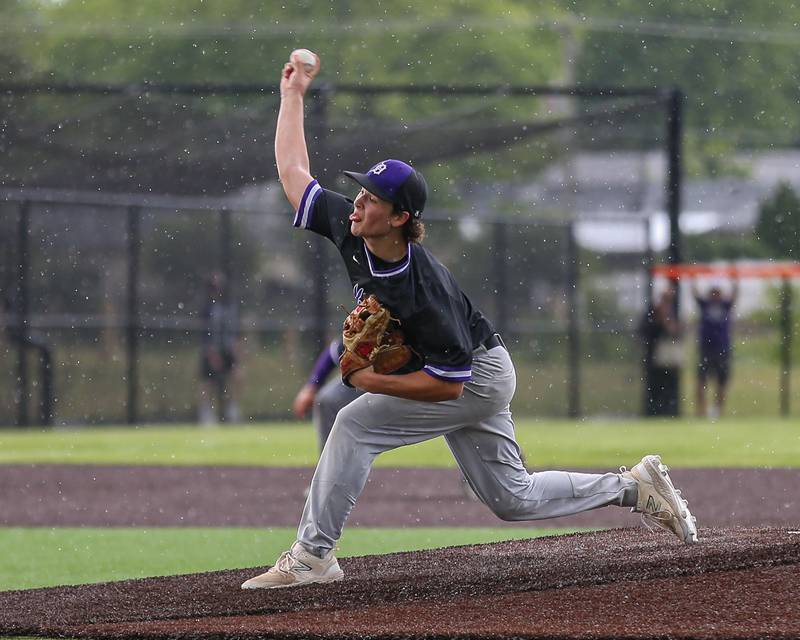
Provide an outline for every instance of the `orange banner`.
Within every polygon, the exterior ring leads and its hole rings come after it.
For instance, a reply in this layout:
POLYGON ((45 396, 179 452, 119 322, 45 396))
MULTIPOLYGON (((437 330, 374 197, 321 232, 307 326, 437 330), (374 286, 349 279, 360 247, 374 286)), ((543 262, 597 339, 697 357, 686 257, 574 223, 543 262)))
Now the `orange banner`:
POLYGON ((736 265, 686 264, 669 265, 669 264, 655 265, 652 269, 653 275, 673 279, 707 277, 750 278, 795 278, 800 277, 800 263, 794 262, 779 263, 748 264, 736 265))

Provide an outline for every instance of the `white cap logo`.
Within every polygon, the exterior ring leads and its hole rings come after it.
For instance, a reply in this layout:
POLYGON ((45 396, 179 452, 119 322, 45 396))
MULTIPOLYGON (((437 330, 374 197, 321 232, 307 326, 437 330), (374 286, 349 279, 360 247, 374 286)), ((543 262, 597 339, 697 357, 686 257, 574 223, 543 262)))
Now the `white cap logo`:
POLYGON ((371 169, 370 169, 368 173, 371 173, 375 175, 379 175, 387 169, 387 166, 383 161, 375 166, 371 169))

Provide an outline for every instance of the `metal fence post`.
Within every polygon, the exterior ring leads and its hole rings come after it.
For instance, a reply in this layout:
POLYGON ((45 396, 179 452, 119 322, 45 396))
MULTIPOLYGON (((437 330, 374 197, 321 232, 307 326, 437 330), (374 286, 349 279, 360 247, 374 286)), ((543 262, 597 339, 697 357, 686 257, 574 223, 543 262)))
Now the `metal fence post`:
POLYGON ((655 258, 651 240, 652 226, 652 220, 647 216, 643 221, 645 237, 645 246, 644 265, 646 269, 647 279, 647 284, 645 294, 645 310, 649 309, 653 303, 653 288, 654 284, 653 267, 655 263, 655 258))
POLYGON ((39 403, 39 424, 46 426, 52 426, 53 422, 53 406, 54 390, 52 364, 52 354, 47 345, 43 345, 40 354, 40 381, 41 385, 39 403))
POLYGON ((643 220, 645 236, 645 253, 642 265, 646 268, 646 287, 644 295, 644 309, 635 326, 636 336, 639 340, 640 356, 640 365, 642 369, 641 382, 641 409, 642 415, 646 417, 650 414, 651 398, 652 370, 648 348, 644 343, 644 336, 642 335, 644 316, 649 313, 653 305, 654 276, 653 269, 655 262, 655 257, 651 239, 652 222, 649 216, 643 220))
POLYGON ((17 426, 29 426, 28 404, 29 382, 27 360, 27 336, 29 328, 29 257, 30 211, 30 201, 25 200, 20 203, 18 218, 17 294, 16 298, 17 330, 17 404, 17 426))
MULTIPOLYGON (((669 217, 670 231, 670 241, 667 261, 671 264, 679 264, 682 260, 682 247, 680 225, 680 218, 682 202, 682 116, 683 94, 678 88, 671 90, 669 94, 667 120, 667 209, 669 217)), ((671 399, 676 409, 674 415, 678 417, 681 413, 680 408, 681 389, 680 378, 680 366, 674 373, 675 379, 672 387, 675 397, 671 399)), ((674 302, 675 315, 679 318, 680 308, 680 282, 676 280, 675 285, 676 294, 674 302)))
MULTIPOLYGON (((235 287, 233 281, 232 252, 232 222, 230 209, 226 207, 219 210, 220 222, 220 267, 224 280, 224 292, 223 297, 225 306, 235 305, 238 312, 238 306, 235 301, 235 287)), ((225 407, 225 400, 226 386, 224 377, 219 377, 216 382, 216 402, 218 407, 225 407)), ((239 328, 237 325, 237 333, 239 328)))
POLYGON ((508 321, 507 284, 508 246, 506 224, 501 221, 494 223, 494 244, 492 257, 494 276, 493 284, 495 292, 494 301, 494 316, 496 323, 496 330, 503 336, 507 331, 509 325, 508 321))
POLYGON ((793 293, 790 279, 786 276, 782 281, 781 302, 781 365, 780 388, 780 410, 782 418, 790 416, 791 365, 792 335, 793 331, 792 322, 792 311, 793 293))
POLYGON ((226 208, 219 209, 220 223, 220 267, 225 280, 226 295, 230 296, 232 285, 233 268, 232 267, 232 223, 230 210, 226 208))
POLYGON ((667 120, 667 202, 666 202, 670 228, 670 240, 668 256, 668 263, 677 264, 682 261, 682 248, 680 226, 679 227, 682 202, 682 174, 681 170, 682 154, 682 115, 683 93, 678 89, 674 89, 669 93, 667 120))
POLYGON ((134 205, 128 207, 127 214, 128 240, 127 244, 128 264, 127 299, 127 316, 126 320, 127 340, 127 411, 126 420, 128 424, 136 424, 138 417, 138 361, 140 321, 138 292, 140 249, 141 245, 140 230, 140 208, 134 205))
POLYGON ((573 418, 581 416, 581 400, 580 396, 581 376, 581 369, 580 362, 581 358, 579 300, 578 292, 580 267, 578 249, 574 231, 574 222, 566 225, 567 235, 567 287, 568 329, 568 415, 573 418))

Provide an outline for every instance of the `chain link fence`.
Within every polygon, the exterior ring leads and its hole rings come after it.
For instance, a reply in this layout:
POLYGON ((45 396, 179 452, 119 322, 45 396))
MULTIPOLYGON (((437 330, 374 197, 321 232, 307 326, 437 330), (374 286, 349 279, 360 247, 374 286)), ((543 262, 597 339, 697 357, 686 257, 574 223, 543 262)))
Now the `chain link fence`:
MULTIPOLYGON (((9 186, 0 195, 0 233, 3 255, 0 271, 5 329, 0 357, 0 424, 77 424, 193 421, 196 413, 203 283, 214 270, 225 274, 239 313, 243 379, 240 404, 247 419, 290 418, 292 400, 321 347, 337 334, 352 295, 337 254, 325 241, 291 228, 292 215, 274 178, 272 141, 277 104, 275 87, 28 87, 2 94, 7 134, 17 144, 0 162, 9 186)), ((637 325, 650 296, 649 265, 676 247, 655 240, 651 219, 680 206, 673 93, 652 90, 323 86, 307 98, 307 134, 313 174, 327 187, 348 192, 341 170, 361 170, 383 157, 400 157, 423 169, 431 190, 425 217, 428 247, 450 268, 475 304, 493 321, 511 350, 519 375, 514 411, 525 416, 627 416, 641 413, 642 364, 637 325)))

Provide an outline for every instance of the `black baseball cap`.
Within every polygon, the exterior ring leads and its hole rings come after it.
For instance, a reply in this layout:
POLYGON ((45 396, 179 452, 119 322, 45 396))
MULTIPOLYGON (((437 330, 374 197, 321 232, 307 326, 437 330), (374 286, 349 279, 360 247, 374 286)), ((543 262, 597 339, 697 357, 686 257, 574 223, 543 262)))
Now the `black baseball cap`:
POLYGON ((371 167, 367 173, 359 173, 345 170, 344 174, 375 195, 387 201, 391 202, 403 211, 407 211, 415 218, 419 218, 424 208, 427 197, 427 185, 421 173, 401 160, 389 159, 380 162, 371 167))

